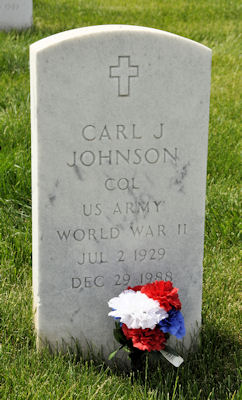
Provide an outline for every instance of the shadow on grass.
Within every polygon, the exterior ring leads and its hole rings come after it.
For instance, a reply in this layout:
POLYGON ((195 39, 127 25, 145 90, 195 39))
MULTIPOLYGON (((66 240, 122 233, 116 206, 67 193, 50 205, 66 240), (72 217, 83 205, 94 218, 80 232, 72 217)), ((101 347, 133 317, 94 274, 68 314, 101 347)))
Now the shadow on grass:
POLYGON ((196 352, 187 354, 186 358, 183 364, 177 369, 170 364, 165 360, 159 363, 159 366, 152 370, 152 366, 148 372, 146 385, 151 389, 157 389, 162 392, 162 387, 170 387, 170 393, 174 392, 176 382, 176 378, 184 397, 189 399, 194 397, 194 393, 196 393, 196 399, 212 399, 221 400, 229 398, 235 391, 239 389, 240 382, 238 374, 239 360, 238 362, 240 346, 239 341, 235 338, 222 333, 211 325, 203 328, 201 335, 201 343, 196 352))
POLYGON ((201 332, 201 343, 196 352, 192 353, 188 353, 184 362, 178 369, 174 367, 165 359, 156 363, 149 361, 145 371, 135 374, 130 371, 127 365, 117 362, 111 365, 103 362, 102 354, 94 355, 90 349, 88 360, 82 356, 81 350, 77 347, 76 355, 72 352, 67 355, 72 358, 73 362, 82 363, 84 359, 99 371, 106 366, 106 372, 111 375, 113 374, 120 377, 125 378, 132 376, 132 383, 136 385, 141 385, 145 392, 152 391, 156 393, 157 399, 162 398, 166 392, 175 399, 213 399, 217 400, 234 399, 236 398, 232 395, 239 390, 240 381, 238 372, 239 368, 239 357, 240 343, 235 337, 224 334, 211 325, 207 325, 201 332))

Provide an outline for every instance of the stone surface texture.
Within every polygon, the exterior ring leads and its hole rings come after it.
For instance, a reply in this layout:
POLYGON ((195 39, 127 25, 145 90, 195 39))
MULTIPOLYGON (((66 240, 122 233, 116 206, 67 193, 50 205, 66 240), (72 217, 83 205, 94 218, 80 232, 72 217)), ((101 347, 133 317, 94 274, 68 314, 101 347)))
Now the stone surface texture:
POLYGON ((32 24, 32 11, 33 7, 32 0, 0 0, 0 30, 20 29, 29 28, 32 24))
POLYGON ((210 86, 211 50, 196 42, 165 32, 149 28, 119 25, 81 28, 54 35, 31 45, 30 54, 31 83, 33 227, 33 280, 35 319, 39 344, 46 340, 53 346, 72 345, 77 340, 86 351, 90 346, 106 355, 118 346, 113 337, 114 320, 108 316, 107 301, 129 285, 143 284, 156 279, 172 280, 179 290, 187 331, 183 344, 187 349, 191 346, 193 334, 197 334, 201 321, 202 279, 207 148, 210 86))

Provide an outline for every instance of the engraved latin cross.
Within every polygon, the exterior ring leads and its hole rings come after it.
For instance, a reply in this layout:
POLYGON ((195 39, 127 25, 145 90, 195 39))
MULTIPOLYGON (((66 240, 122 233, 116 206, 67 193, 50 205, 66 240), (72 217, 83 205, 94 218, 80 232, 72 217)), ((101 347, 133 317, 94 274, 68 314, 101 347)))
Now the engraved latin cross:
POLYGON ((138 66, 136 65, 131 65, 130 62, 130 56, 119 56, 118 59, 118 65, 114 66, 110 66, 110 78, 118 78, 118 96, 129 96, 130 94, 130 79, 138 77, 138 66))

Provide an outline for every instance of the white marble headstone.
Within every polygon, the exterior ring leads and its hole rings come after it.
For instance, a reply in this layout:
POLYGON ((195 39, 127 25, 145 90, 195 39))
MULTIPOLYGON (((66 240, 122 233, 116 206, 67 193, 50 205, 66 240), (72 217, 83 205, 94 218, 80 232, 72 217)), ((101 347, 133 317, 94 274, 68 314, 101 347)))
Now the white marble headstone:
POLYGON ((39 41, 31 46, 32 176, 33 200, 33 276, 34 300, 37 334, 40 341, 46 340, 53 346, 78 340, 85 351, 87 344, 97 350, 103 349, 105 355, 118 346, 113 337, 114 320, 107 316, 109 309, 106 302, 129 285, 143 284, 157 279, 172 280, 179 290, 187 332, 184 343, 189 348, 192 335, 198 331, 201 321, 202 276, 207 148, 209 109, 211 50, 198 43, 160 30, 133 26, 112 25, 82 28, 58 34, 39 41))
POLYGON ((0 30, 20 29, 29 28, 32 24, 32 9, 33 7, 32 0, 0 0, 0 30))

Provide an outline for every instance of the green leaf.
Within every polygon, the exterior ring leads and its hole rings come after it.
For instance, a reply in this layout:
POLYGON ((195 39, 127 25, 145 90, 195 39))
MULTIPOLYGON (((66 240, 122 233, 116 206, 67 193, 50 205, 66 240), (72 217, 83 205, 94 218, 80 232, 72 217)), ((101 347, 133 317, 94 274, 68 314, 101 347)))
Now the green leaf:
POLYGON ((127 346, 124 346, 123 349, 125 351, 128 353, 132 352, 130 350, 127 346))
POLYGON ((127 341, 127 340, 124 334, 123 333, 122 329, 119 324, 115 323, 116 328, 113 331, 114 337, 118 343, 123 344, 121 345, 126 345, 127 341))
POLYGON ((117 353, 120 349, 120 348, 116 350, 111 353, 110 354, 108 358, 108 360, 111 360, 117 353))

